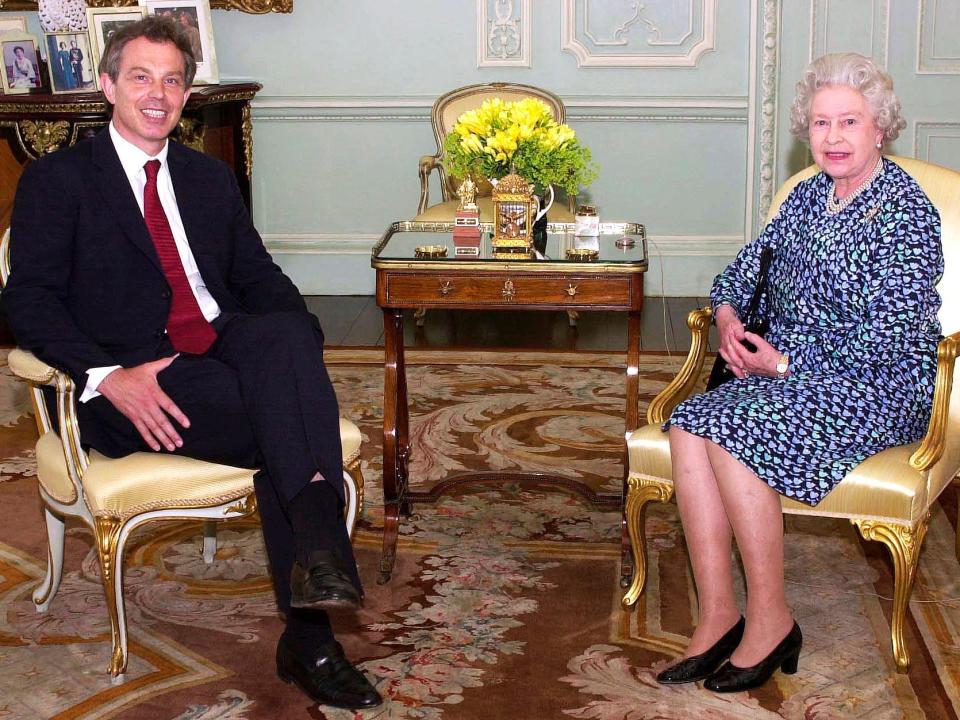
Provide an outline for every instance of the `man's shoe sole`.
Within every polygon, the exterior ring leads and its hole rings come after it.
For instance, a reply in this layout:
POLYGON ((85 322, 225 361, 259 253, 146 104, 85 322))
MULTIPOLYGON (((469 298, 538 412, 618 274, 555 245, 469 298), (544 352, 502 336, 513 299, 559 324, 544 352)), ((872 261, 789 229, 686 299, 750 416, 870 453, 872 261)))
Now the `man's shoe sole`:
POLYGON ((362 606, 360 602, 346 598, 332 598, 313 601, 308 601, 300 599, 291 599, 290 604, 291 608, 304 609, 318 609, 325 610, 358 609, 362 606))

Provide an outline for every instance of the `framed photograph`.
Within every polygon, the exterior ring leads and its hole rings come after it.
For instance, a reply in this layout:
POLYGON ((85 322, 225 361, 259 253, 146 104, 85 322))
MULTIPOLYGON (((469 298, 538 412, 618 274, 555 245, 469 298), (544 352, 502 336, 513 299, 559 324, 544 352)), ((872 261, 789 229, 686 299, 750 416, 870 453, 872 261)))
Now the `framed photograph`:
POLYGON ((0 53, 3 59, 3 72, 0 78, 4 93, 11 94, 25 93, 41 88, 43 84, 40 69, 38 45, 36 37, 27 33, 17 32, 9 32, 0 37, 0 53))
POLYGON ((138 21, 146 17, 146 7, 128 8, 104 8, 88 7, 86 11, 88 22, 88 29, 94 68, 98 67, 108 40, 113 33, 124 26, 138 21))
POLYGON ((208 0, 138 0, 139 4, 146 7, 148 15, 167 16, 176 21, 190 41, 197 63, 197 71, 194 84, 215 84, 219 82, 219 76, 216 58, 210 8, 208 0))
POLYGON ((87 32, 66 31, 44 34, 46 44, 48 63, 52 92, 56 94, 63 93, 94 92, 98 87, 95 55, 91 48, 87 32))
POLYGON ((10 32, 26 33, 28 31, 27 24, 27 20, 25 16, 0 16, 0 35, 10 32))

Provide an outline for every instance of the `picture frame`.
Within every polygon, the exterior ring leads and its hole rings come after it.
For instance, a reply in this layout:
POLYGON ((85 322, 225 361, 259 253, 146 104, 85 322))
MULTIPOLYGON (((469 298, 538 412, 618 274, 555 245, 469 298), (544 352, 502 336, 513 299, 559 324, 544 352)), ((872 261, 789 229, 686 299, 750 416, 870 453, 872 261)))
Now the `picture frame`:
POLYGON ((38 40, 34 35, 23 32, 10 32, 0 36, 0 56, 4 62, 0 74, 0 80, 4 94, 23 94, 43 88, 43 81, 38 40))
POLYGON ((99 86, 96 67, 98 60, 92 48, 88 33, 80 31, 65 31, 44 34, 48 62, 47 63, 51 90, 53 94, 95 92, 99 86))
POLYGON ((95 67, 98 66, 110 35, 119 28, 131 23, 139 21, 147 16, 146 7, 88 7, 86 12, 91 49, 95 62, 95 67))
POLYGON ((0 36, 10 32, 28 33, 28 29, 26 16, 0 16, 0 36))
POLYGON ((147 15, 167 15, 180 24, 190 39, 197 62, 197 71, 193 85, 214 84, 219 83, 219 73, 217 63, 209 0, 138 0, 139 4, 146 7, 147 15))

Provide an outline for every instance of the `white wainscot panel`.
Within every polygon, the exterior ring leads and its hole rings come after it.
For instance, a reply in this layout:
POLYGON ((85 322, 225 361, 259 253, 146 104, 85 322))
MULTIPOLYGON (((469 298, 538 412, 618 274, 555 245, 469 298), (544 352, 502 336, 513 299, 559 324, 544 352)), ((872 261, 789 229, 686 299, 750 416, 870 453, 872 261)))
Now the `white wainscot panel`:
POLYGON ((918 51, 917 72, 924 73, 960 74, 960 3, 956 0, 920 0, 920 19, 918 31, 918 51))
POLYGON ((810 59, 832 52, 857 52, 873 59, 882 67, 887 67, 890 19, 890 0, 814 0, 811 4, 811 38, 810 59))
POLYGON ((926 122, 920 121, 915 124, 915 137, 914 156, 924 160, 960 171, 960 122, 926 122))
POLYGON ((716 44, 716 0, 563 0, 561 21, 562 47, 575 55, 580 67, 644 67, 648 68, 695 67, 704 53, 714 49, 716 44))
POLYGON ((532 0, 477 0, 477 67, 531 67, 531 8, 532 0))

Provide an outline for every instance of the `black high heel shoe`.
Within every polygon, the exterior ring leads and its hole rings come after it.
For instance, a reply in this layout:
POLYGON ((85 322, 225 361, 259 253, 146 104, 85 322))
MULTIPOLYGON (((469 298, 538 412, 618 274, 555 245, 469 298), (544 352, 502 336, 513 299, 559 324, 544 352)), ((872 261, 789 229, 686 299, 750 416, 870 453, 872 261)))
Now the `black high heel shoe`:
POLYGON ((708 677, 704 684, 705 688, 718 693, 738 692, 758 687, 766 683, 778 668, 786 674, 793 674, 797 672, 798 660, 802 645, 802 633, 796 621, 789 633, 771 652, 768 656, 754 666, 746 668, 737 667, 729 661, 708 677))
POLYGON ((703 653, 686 658, 660 672, 657 676, 657 681, 662 684, 677 684, 700 681, 708 677, 729 657, 739 644, 742 638, 745 626, 745 619, 741 616, 738 622, 717 641, 713 646, 703 653))

